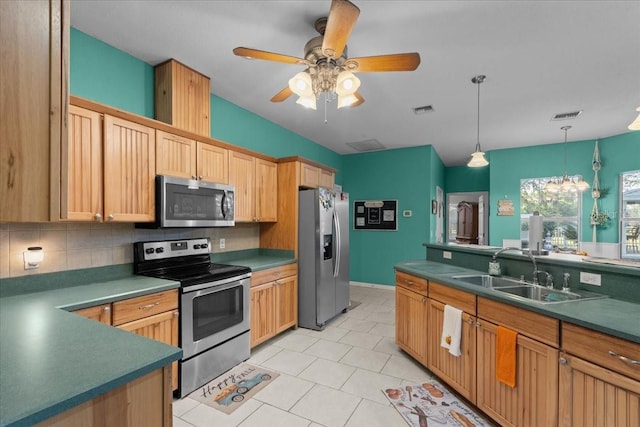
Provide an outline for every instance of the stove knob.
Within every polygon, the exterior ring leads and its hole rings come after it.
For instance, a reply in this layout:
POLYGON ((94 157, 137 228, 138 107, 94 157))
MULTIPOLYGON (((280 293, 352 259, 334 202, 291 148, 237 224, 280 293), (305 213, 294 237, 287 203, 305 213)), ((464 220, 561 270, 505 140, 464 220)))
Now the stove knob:
POLYGON ((201 246, 197 244, 194 244, 193 247, 194 250, 199 249, 201 246))
POLYGON ((200 245, 201 250, 202 249, 206 249, 208 248, 208 244, 206 243, 204 243, 200 245))
POLYGON ((146 248, 145 251, 146 254, 150 254, 154 253, 155 249, 154 251, 154 248, 146 248))
POLYGON ((162 253, 164 252, 164 248, 163 247, 159 247, 155 249, 155 252, 158 253, 162 253))

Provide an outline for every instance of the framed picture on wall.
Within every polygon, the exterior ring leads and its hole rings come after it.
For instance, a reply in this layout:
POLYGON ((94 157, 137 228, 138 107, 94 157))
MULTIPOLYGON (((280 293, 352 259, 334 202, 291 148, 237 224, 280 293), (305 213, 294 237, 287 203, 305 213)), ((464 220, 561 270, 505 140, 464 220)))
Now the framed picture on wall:
POLYGON ((431 213, 435 215, 436 214, 438 213, 438 204, 437 200, 431 200, 431 213))

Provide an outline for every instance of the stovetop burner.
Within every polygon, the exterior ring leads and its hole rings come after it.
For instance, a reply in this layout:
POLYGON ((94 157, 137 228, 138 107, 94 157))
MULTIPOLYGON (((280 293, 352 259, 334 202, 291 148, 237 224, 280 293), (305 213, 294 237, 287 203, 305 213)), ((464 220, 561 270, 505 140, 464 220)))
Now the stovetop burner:
POLYGON ((250 273, 251 269, 247 267, 225 264, 211 263, 209 253, 211 245, 208 238, 147 242, 134 242, 134 272, 141 275, 179 281, 182 288, 193 285, 214 282, 250 273))

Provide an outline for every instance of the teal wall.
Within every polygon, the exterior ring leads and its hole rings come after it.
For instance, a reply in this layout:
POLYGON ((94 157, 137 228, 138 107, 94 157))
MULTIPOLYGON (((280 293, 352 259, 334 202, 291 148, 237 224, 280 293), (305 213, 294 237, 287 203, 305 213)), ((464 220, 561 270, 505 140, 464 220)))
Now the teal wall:
MULTIPOLYGON (((552 144, 491 151, 490 176, 490 245, 502 246, 502 239, 520 239, 519 222, 520 200, 519 189, 520 179, 561 175, 564 171, 564 163, 565 143, 552 144), (502 199, 513 200, 516 216, 497 216, 497 202, 502 199), (514 161, 514 159, 526 159, 526 161, 514 161)), ((640 169, 640 131, 599 139, 599 150, 603 166, 599 174, 600 187, 607 190, 608 194, 600 199, 599 208, 613 218, 605 229, 598 229, 596 241, 614 243, 619 241, 618 219, 619 201, 618 195, 619 187, 618 177, 621 172, 640 169)), ((591 167, 595 140, 588 140, 567 143, 567 172, 572 175, 581 175, 591 185, 593 181, 593 171, 591 167)), ((582 220, 581 241, 592 241, 592 229, 589 224, 589 217, 593 204, 590 191, 585 191, 582 196, 582 220)))
POLYGON ((489 157, 490 165, 487 167, 474 168, 463 166, 447 167, 445 171, 445 189, 446 193, 463 192, 474 192, 489 191, 490 187, 490 169, 493 165, 489 157))
MULTIPOLYGON (((151 118, 154 118, 154 70, 152 66, 72 27, 71 32, 70 75, 70 90, 72 94, 151 118)), ((336 182, 340 183, 342 179, 342 156, 303 137, 214 95, 211 95, 211 136, 229 143, 275 157, 301 156, 337 169, 336 182)))
MULTIPOLYGON (((410 259, 425 259, 425 248, 421 245, 429 239, 430 229, 430 205, 431 193, 435 194, 435 185, 432 181, 432 162, 436 165, 439 161, 431 161, 435 153, 430 145, 417 147, 347 155, 343 156, 344 174, 344 186, 351 200, 350 216, 353 220, 353 202, 357 200, 398 200, 398 231, 376 231, 354 230, 350 224, 350 278, 355 281, 391 285, 395 283, 393 265, 400 261, 410 259), (412 210, 412 217, 402 217, 402 210, 412 210)), ((441 175, 442 171, 435 171, 435 175, 441 175)))

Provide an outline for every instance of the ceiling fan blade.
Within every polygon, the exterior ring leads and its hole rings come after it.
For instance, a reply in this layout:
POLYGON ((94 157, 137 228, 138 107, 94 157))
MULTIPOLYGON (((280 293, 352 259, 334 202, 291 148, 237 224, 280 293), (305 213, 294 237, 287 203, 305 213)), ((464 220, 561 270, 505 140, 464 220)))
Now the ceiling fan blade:
POLYGON ((362 96, 359 92, 355 92, 354 95, 357 99, 358 100, 348 106, 351 108, 356 107, 360 105, 365 102, 364 98, 362 96))
POLYGON ((352 30, 360 13, 360 9, 348 0, 332 0, 330 11, 324 34, 322 49, 324 55, 330 58, 340 58, 352 30))
POLYGON ((398 71, 413 71, 420 65, 420 57, 418 53, 414 52, 412 53, 407 53, 383 55, 355 58, 351 58, 346 61, 344 65, 347 69, 353 72, 375 72, 398 71))
POLYGON ((287 86, 271 98, 271 102, 281 102, 285 100, 292 95, 293 95, 293 93, 289 87, 287 86))
POLYGON ((238 47, 233 49, 233 53, 238 56, 253 59, 258 59, 277 62, 293 64, 308 65, 308 61, 304 59, 286 55, 265 51, 243 47, 238 47))

